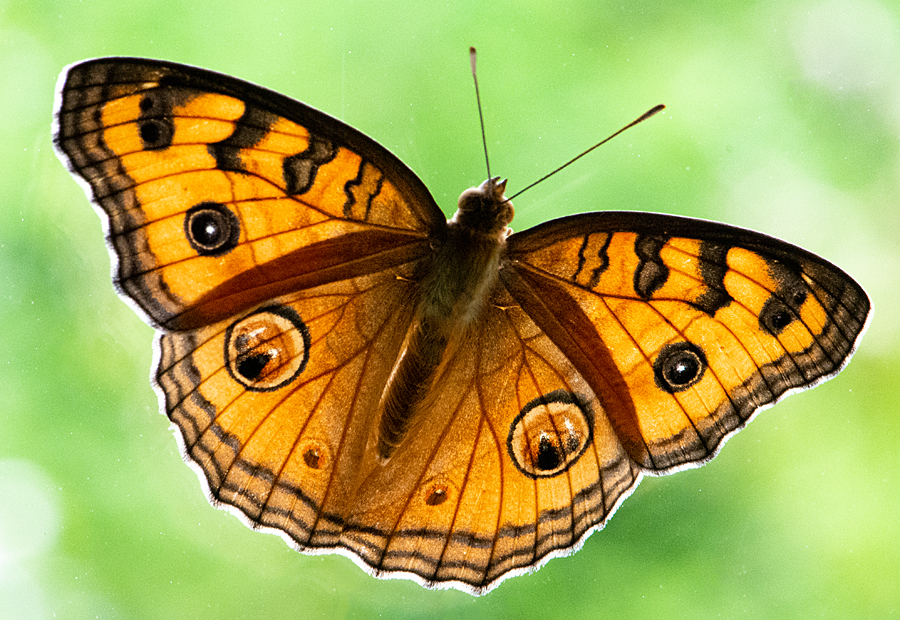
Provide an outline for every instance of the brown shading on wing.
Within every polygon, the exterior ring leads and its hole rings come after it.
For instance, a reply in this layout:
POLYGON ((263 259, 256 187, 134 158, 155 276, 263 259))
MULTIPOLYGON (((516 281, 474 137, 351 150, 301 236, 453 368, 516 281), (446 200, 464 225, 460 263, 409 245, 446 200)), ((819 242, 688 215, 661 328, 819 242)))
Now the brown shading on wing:
POLYGON ((548 559, 577 548, 589 532, 601 526, 638 482, 641 473, 622 447, 593 388, 499 283, 482 317, 454 352, 444 372, 433 385, 428 412, 408 433, 405 441, 383 467, 372 469, 361 486, 352 512, 348 516, 341 544, 357 553, 373 571, 410 573, 429 586, 453 584, 479 594, 489 590, 505 578, 538 567, 548 559))
POLYGON ((415 284, 400 275, 411 273, 409 265, 387 271, 337 282, 277 298, 241 316, 192 331, 160 335, 156 381, 167 414, 177 428, 186 459, 200 471, 213 503, 235 507, 252 526, 279 529, 301 550, 341 547, 348 516, 360 491, 363 470, 378 465, 367 457, 367 443, 382 392, 406 336, 414 307, 415 284))
POLYGON ((500 275, 516 299, 563 351, 594 388, 628 454, 648 472, 660 473, 709 460, 728 436, 745 425, 755 413, 793 391, 808 388, 839 373, 852 355, 869 318, 870 301, 858 284, 837 267, 808 252, 764 235, 720 224, 662 215, 608 212, 559 219, 509 238, 508 263, 500 275))
POLYGON ((116 262, 114 278, 120 292, 132 300, 151 324, 170 330, 189 330, 241 312, 261 302, 295 290, 378 271, 419 258, 428 251, 427 235, 440 235, 446 221, 420 180, 383 147, 335 119, 276 93, 209 71, 155 61, 113 58, 85 62, 69 69, 59 94, 55 143, 74 173, 85 180, 105 219, 109 246, 116 262))

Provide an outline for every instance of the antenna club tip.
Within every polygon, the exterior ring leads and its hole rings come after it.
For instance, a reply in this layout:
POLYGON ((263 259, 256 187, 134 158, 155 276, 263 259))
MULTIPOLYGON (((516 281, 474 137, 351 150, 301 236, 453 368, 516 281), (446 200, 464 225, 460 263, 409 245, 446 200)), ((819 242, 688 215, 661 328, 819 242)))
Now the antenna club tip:
POLYGON ((658 104, 651 109, 645 114, 645 118, 648 118, 654 115, 663 110, 666 106, 663 104, 658 104))
POLYGON ((661 104, 655 106, 646 112, 628 126, 626 128, 633 126, 643 121, 648 119, 656 114, 665 108, 665 105, 661 104))

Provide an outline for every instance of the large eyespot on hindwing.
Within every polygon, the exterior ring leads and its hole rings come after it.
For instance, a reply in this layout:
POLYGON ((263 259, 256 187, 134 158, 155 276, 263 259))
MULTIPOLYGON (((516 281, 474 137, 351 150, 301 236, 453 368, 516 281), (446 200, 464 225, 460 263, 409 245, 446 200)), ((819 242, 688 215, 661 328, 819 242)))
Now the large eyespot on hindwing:
POLYGON ((259 392, 274 391, 290 383, 303 372, 309 359, 310 335, 307 327, 298 314, 292 308, 285 306, 268 306, 260 309, 248 316, 235 322, 226 329, 224 349, 225 365, 232 378, 249 390, 259 392))
POLYGON ((653 364, 655 382, 658 387, 668 393, 672 394, 686 390, 698 382, 702 377, 708 365, 704 352, 696 345, 690 342, 677 342, 664 345, 653 364))
POLYGON ((518 471, 531 478, 544 478, 556 476, 568 470, 583 454, 593 438, 593 413, 587 401, 574 393, 563 390, 557 390, 533 399, 520 412, 512 422, 507 440, 508 452, 518 471))
POLYGON ((223 204, 209 201, 197 204, 187 211, 184 222, 184 228, 187 239, 193 249, 201 256, 221 256, 231 251, 237 246, 240 236, 240 222, 236 214, 223 204))

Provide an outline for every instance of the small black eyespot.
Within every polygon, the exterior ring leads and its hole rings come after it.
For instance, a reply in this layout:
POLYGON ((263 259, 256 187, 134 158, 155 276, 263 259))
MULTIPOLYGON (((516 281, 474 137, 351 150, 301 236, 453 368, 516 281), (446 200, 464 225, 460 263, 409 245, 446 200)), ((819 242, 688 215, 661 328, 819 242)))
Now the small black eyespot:
POLYGON ((773 336, 777 336, 788 326, 794 321, 795 317, 780 300, 770 298, 764 305, 763 309, 760 315, 760 322, 763 329, 773 336))
POLYGON ((138 121, 138 127, 139 133, 144 149, 152 151, 163 150, 171 146, 174 135, 174 125, 171 119, 143 119, 138 121))
POLYGON ((676 393, 686 390, 698 382, 702 377, 707 366, 707 361, 704 353, 698 346, 690 342, 679 342, 665 345, 660 352, 653 365, 656 385, 668 393, 676 393))
POLYGON ((161 132, 158 121, 143 121, 140 125, 139 129, 141 138, 146 148, 152 148, 156 146, 160 140, 161 132))
POLYGON ((769 265, 769 274, 776 283, 776 288, 765 301, 759 316, 759 328, 772 336, 777 337, 789 326, 799 319, 801 309, 808 297, 810 292, 808 287, 802 276, 802 269, 799 265, 783 261, 771 261, 769 265))
POLYGON ((139 103, 140 114, 137 120, 139 134, 144 149, 152 151, 163 150, 172 145, 175 133, 175 126, 172 111, 174 102, 170 93, 158 88, 154 88, 145 92, 139 103))
POLYGON ((187 238, 191 246, 202 256, 219 256, 227 253, 234 249, 238 243, 240 236, 240 223, 236 215, 223 204, 212 202, 205 202, 194 206, 186 213, 184 226, 187 238))

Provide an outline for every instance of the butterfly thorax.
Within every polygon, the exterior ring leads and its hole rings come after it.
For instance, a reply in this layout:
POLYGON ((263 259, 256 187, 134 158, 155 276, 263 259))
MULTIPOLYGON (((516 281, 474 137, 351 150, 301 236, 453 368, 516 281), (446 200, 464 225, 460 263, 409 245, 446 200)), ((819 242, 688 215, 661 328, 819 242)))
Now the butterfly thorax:
POLYGON ((455 228, 468 232, 469 234, 494 238, 502 242, 509 233, 508 224, 512 221, 514 213, 513 205, 504 195, 506 181, 500 181, 498 176, 485 180, 478 188, 469 188, 461 194, 458 203, 458 209, 448 223, 451 228, 455 228))
POLYGON ((378 454, 385 461, 406 436, 415 418, 430 408, 432 386, 440 384, 443 373, 469 336, 469 329, 478 319, 498 276, 500 262, 513 213, 513 206, 504 195, 505 183, 495 177, 485 181, 481 186, 467 190, 460 196, 457 213, 448 221, 446 235, 435 246, 422 286, 415 319, 407 336, 404 348, 392 374, 383 399, 379 431, 378 454))

